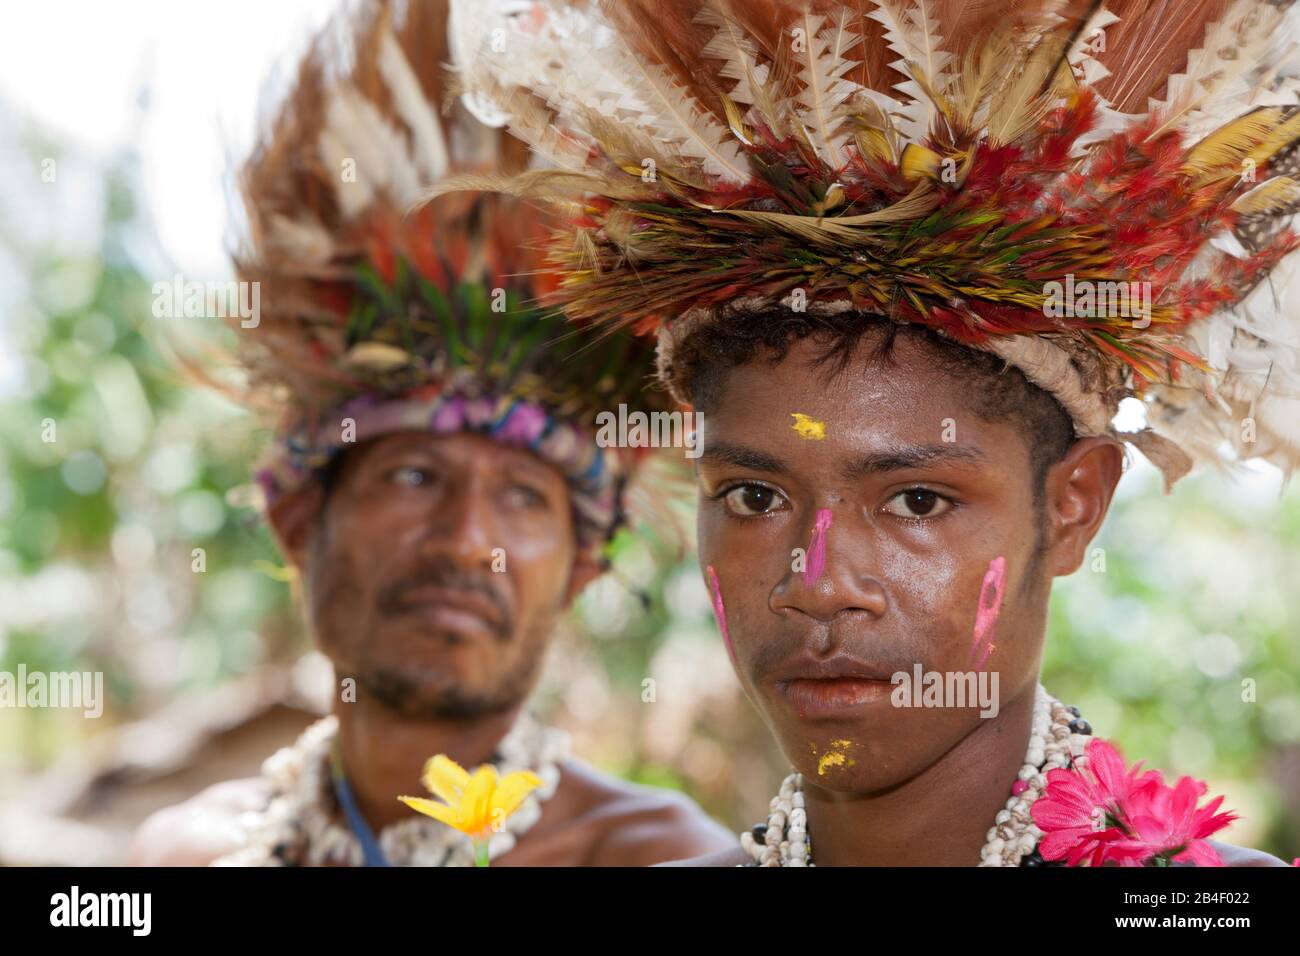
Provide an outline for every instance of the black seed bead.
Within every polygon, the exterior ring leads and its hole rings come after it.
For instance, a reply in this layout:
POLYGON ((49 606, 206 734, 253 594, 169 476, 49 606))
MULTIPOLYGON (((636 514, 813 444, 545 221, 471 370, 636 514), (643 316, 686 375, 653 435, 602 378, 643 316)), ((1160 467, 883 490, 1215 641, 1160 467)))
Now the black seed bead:
POLYGON ((1022 857, 1020 865, 1026 867, 1037 867, 1045 865, 1045 862, 1039 853, 1036 847, 1032 852, 1022 857))
POLYGON ((752 829, 752 835, 755 841, 760 845, 764 845, 767 828, 767 824, 757 824, 752 829))
POLYGON ((1070 723, 1068 728, 1075 733, 1085 735, 1092 735, 1092 728, 1088 721, 1080 718, 1070 723))
POLYGON ((1080 711, 1078 707, 1073 705, 1068 705, 1066 708, 1075 718, 1079 718, 1081 715, 1080 711))

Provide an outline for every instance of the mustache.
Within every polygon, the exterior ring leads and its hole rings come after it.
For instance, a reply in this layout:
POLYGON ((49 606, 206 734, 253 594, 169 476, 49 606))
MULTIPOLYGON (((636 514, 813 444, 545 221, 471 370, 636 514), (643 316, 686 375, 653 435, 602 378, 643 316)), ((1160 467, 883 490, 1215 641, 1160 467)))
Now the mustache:
POLYGON ((407 594, 421 588, 435 587, 451 591, 476 594, 492 604, 497 613, 497 621, 488 623, 502 640, 507 639, 514 631, 513 617, 509 603, 492 581, 493 574, 467 570, 446 555, 418 563, 405 574, 382 589, 377 600, 377 609, 386 616, 398 616, 407 609, 407 594))

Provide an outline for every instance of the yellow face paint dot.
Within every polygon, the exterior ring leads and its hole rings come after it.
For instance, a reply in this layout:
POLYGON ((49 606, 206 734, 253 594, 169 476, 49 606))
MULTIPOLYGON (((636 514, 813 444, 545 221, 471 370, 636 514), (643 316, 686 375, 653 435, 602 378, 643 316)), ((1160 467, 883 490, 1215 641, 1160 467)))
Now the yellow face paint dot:
POLYGON ((818 775, 825 775, 828 767, 835 767, 844 766, 846 761, 844 754, 837 752, 830 752, 821 757, 818 764, 818 775))
POLYGON ((796 421, 792 427, 802 438, 813 440, 823 440, 826 436, 826 423, 817 421, 802 413, 790 413, 796 421))

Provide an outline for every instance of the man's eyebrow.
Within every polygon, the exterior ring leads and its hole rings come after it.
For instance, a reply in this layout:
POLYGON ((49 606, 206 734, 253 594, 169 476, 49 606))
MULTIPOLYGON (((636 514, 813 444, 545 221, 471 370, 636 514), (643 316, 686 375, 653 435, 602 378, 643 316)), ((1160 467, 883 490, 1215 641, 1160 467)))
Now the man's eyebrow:
POLYGON ((511 475, 520 475, 543 480, 556 470, 554 466, 538 459, 529 452, 523 456, 510 458, 502 464, 502 471, 511 475))
POLYGON ((871 453, 858 458, 843 467, 842 473, 847 480, 859 479, 870 475, 934 464, 966 463, 975 464, 987 461, 986 456, 974 449, 950 444, 942 445, 908 446, 871 453))
POLYGON ((369 460, 382 462, 392 458, 407 457, 415 455, 431 459, 441 459, 445 457, 438 451, 425 442, 392 442, 374 448, 368 458, 369 460))
POLYGON ((782 473, 786 471, 786 466, 781 460, 772 455, 743 446, 719 441, 705 441, 700 461, 715 464, 725 464, 767 473, 782 473))

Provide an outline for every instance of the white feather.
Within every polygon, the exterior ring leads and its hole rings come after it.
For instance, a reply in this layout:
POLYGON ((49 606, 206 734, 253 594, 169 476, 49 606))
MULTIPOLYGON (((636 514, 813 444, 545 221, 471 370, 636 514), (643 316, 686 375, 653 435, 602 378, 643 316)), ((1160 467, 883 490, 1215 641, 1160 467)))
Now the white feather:
POLYGON ((813 144, 832 168, 838 168, 844 161, 843 147, 848 137, 836 134, 836 127, 840 125, 841 107, 848 98, 861 89, 859 85, 845 79, 843 75, 854 63, 846 57, 846 51, 861 40, 851 29, 852 11, 842 8, 833 20, 805 13, 801 24, 805 32, 802 66, 798 76, 802 86, 797 102, 803 107, 801 118, 813 144))
POLYGON ((736 85, 728 94, 733 101, 742 105, 752 105, 760 94, 754 88, 765 80, 767 75, 766 66, 758 63, 757 47, 738 25, 729 19, 720 15, 711 7, 702 7, 695 22, 715 27, 716 31, 702 51, 703 56, 723 60, 723 65, 718 71, 720 76, 738 81, 736 85))
POLYGON ((289 261, 306 264, 321 265, 328 263, 334 254, 334 240, 330 233, 316 221, 296 221, 279 214, 273 214, 268 218, 267 231, 267 247, 282 255, 289 261))
POLYGON ((321 134, 320 147, 322 157, 338 178, 335 191, 345 217, 361 213, 381 191, 400 204, 413 202, 422 193, 422 184, 403 135, 385 119, 374 104, 350 86, 342 86, 334 92, 327 110, 327 123, 321 134), (343 174, 347 160, 355 162, 355 182, 345 180, 343 174))
POLYGON ((637 124, 655 131, 684 154, 698 158, 706 172, 734 185, 746 184, 751 177, 737 144, 726 127, 694 106, 690 97, 675 83, 662 66, 644 64, 638 57, 628 56, 644 83, 646 108, 637 124))
POLYGON ((885 41, 900 59, 889 64, 909 79, 893 86, 907 98, 902 112, 894 118, 899 131, 909 140, 919 143, 930 132, 937 109, 916 79, 926 80, 937 93, 947 89, 949 78, 946 71, 953 55, 941 49, 942 38, 937 36, 925 0, 911 0, 906 8, 897 0, 877 0, 878 8, 868 15, 886 27, 885 41))
POLYGON ((390 32, 383 35, 378 67, 392 95, 396 111, 411 131, 415 147, 415 159, 426 182, 436 182, 445 176, 448 168, 448 153, 440 119, 429 102, 401 47, 390 32))
POLYGON ((1095 12, 1084 25, 1069 52, 1067 58, 1078 79, 1085 84, 1091 85, 1110 75, 1110 71, 1094 56, 1094 52, 1103 52, 1107 27, 1119 22, 1120 18, 1103 6, 1095 12))
POLYGON ((1165 100, 1150 99, 1149 111, 1159 110, 1166 118, 1152 136, 1157 136, 1169 129, 1182 128, 1194 140, 1208 118, 1211 125, 1201 135, 1222 124, 1224 118, 1235 118, 1261 102, 1251 102, 1257 90, 1251 76, 1261 62, 1277 59, 1280 43, 1286 40, 1278 31, 1283 16, 1278 9, 1255 0, 1236 0, 1223 19, 1207 25, 1201 46, 1188 52, 1187 72, 1172 75, 1168 81, 1165 100))
POLYGON ((531 91, 555 111, 558 124, 589 133, 584 117, 593 112, 638 130, 682 155, 698 160, 705 172, 730 184, 747 182, 749 171, 728 128, 699 108, 663 67, 648 64, 628 50, 597 8, 545 3, 533 4, 531 21, 504 15, 494 4, 472 5, 461 0, 456 57, 466 86, 473 90, 493 86, 531 91))
POLYGON ((1161 430, 1198 457, 1214 461, 1227 447, 1237 459, 1262 458, 1289 472, 1300 465, 1300 252, 1289 254, 1238 306, 1220 311, 1193 325, 1188 331, 1189 342, 1214 370, 1204 382, 1204 394, 1186 387, 1159 386, 1154 389, 1152 415, 1161 430))

